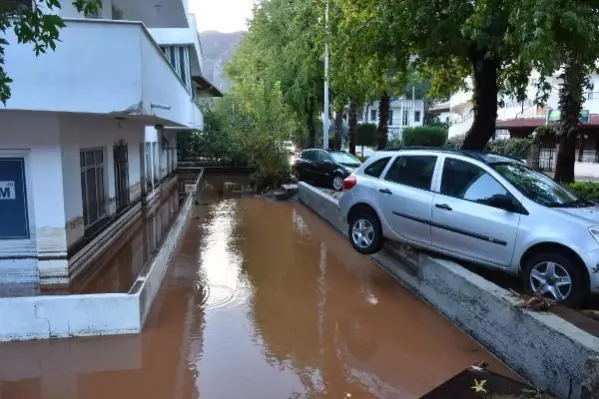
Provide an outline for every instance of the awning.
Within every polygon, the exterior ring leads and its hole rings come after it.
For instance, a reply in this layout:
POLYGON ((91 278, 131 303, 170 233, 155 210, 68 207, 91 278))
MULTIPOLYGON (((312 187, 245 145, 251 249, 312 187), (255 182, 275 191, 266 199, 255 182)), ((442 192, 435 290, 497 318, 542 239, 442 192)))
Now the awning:
POLYGON ((193 80, 198 86, 199 91, 202 92, 207 93, 214 97, 222 97, 223 95, 218 88, 215 87, 215 86, 202 76, 193 76, 192 78, 193 80))
MULTIPOLYGON (((545 125, 545 117, 541 118, 517 118, 497 121, 496 126, 497 129, 534 129, 541 126, 545 125)), ((599 128, 599 114, 590 114, 588 123, 581 123, 579 126, 582 128, 599 128)), ((554 125, 556 123, 550 123, 550 125, 554 125)))

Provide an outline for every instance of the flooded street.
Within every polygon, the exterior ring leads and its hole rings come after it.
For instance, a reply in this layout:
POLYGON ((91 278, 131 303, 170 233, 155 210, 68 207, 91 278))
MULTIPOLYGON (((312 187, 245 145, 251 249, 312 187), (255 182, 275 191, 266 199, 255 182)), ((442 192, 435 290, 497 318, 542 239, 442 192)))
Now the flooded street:
POLYGON ((509 373, 483 349, 405 289, 367 258, 353 251, 348 242, 323 221, 300 205, 286 202, 273 202, 240 194, 238 185, 224 182, 243 183, 243 179, 208 175, 208 182, 172 261, 143 334, 131 336, 0 344, 0 399, 142 398, 146 399, 231 398, 345 398, 348 392, 352 398, 417 398, 477 361, 486 360, 494 371, 509 373))

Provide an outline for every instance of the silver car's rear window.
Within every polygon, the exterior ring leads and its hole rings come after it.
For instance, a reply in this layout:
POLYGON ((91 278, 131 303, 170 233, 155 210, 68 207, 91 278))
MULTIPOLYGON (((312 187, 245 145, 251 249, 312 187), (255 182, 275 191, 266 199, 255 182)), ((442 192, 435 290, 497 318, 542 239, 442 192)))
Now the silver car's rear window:
POLYGON ((385 157, 375 161, 364 169, 364 174, 365 174, 372 177, 379 178, 392 157, 385 157))

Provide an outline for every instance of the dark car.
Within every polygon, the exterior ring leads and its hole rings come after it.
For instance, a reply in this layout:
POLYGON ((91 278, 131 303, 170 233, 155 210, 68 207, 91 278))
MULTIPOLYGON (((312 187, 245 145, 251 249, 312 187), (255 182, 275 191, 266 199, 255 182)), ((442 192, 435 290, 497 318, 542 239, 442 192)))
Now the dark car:
POLYGON ((302 151, 294 166, 294 171, 298 180, 313 182, 320 185, 331 187, 337 191, 341 191, 343 187, 343 179, 350 175, 354 170, 360 166, 362 162, 356 157, 348 153, 340 151, 333 151, 318 149, 307 149, 302 151))

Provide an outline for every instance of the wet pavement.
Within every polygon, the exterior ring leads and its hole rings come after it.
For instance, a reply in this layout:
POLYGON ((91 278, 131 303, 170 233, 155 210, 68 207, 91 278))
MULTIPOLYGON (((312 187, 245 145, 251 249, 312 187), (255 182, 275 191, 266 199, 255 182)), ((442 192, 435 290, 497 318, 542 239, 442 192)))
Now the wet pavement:
POLYGON ((492 370, 513 376, 489 354, 366 258, 353 251, 347 241, 316 216, 298 204, 270 201, 243 194, 243 179, 220 176, 208 176, 207 186, 177 250, 143 333, 138 336, 109 337, 0 344, 0 399, 193 398, 346 398, 348 392, 353 398, 417 398, 457 374, 476 361, 485 360, 492 370))

